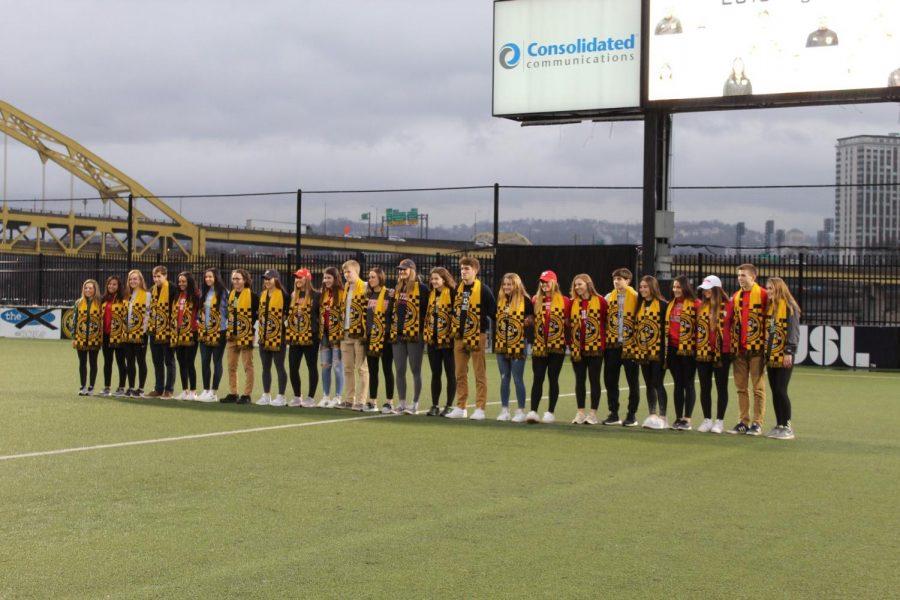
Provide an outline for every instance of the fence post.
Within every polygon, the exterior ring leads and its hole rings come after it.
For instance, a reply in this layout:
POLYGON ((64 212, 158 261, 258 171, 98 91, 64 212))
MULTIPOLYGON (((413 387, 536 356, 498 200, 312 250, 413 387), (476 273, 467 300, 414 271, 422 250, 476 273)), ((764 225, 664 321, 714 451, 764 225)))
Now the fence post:
MULTIPOLYGON (((98 251, 95 255, 95 274, 94 279, 99 282, 100 282, 102 278, 100 274, 100 262, 101 256, 98 251)), ((105 290, 102 292, 105 293, 105 290)))
POLYGON ((493 188, 493 245, 496 250, 499 243, 499 214, 500 192, 500 187, 498 183, 494 183, 493 188))
POLYGON ((224 273, 225 269, 225 254, 224 252, 220 252, 219 257, 219 268, 220 274, 223 278, 225 277, 224 273))
POLYGON ((44 257, 43 253, 38 253, 38 292, 36 305, 43 306, 43 291, 44 269, 44 257))
POLYGON ((301 218, 302 212, 302 190, 298 188, 296 194, 296 221, 295 244, 295 249, 296 268, 300 269, 300 260, 302 236, 301 230, 302 230, 301 218))
POLYGON ((128 215, 127 238, 127 268, 126 273, 132 271, 133 243, 134 232, 133 227, 133 211, 134 199, 133 194, 129 193, 128 200, 128 215))
POLYGON ((697 259, 697 280, 696 278, 695 289, 703 280, 703 256, 702 252, 698 252, 697 259))
POLYGON ((798 252, 798 302, 804 312, 806 312, 805 297, 804 265, 805 261, 803 252, 798 252))

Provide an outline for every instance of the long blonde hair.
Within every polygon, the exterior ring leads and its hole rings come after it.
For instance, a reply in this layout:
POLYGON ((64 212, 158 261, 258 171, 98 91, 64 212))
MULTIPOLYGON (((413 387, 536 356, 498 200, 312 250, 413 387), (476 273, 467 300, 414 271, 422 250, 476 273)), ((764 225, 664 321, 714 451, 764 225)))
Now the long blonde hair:
POLYGON ((570 297, 574 299, 578 297, 575 288, 575 282, 579 280, 583 280, 587 288, 589 297, 593 296, 597 296, 601 295, 597 291, 591 277, 587 274, 583 273, 577 275, 573 278, 570 290, 570 297))
POLYGON ((83 282, 81 289, 80 301, 84 302, 88 301, 84 294, 84 289, 87 284, 92 284, 94 289, 94 294, 90 301, 95 301, 100 302, 102 298, 98 282, 94 279, 88 279, 83 282))
POLYGON ((502 282, 509 281, 513 284, 513 292, 509 300, 509 304, 512 305, 518 304, 519 300, 524 300, 528 295, 523 283, 519 275, 515 273, 507 273, 503 275, 501 285, 501 294, 502 292, 502 282))
POLYGON ((791 293, 788 287, 782 278, 778 277, 769 277, 766 284, 771 283, 773 288, 773 293, 769 296, 768 301, 775 304, 782 300, 786 301, 789 314, 795 314, 799 317, 801 313, 800 307, 791 293))
MULTIPOLYGON (((539 306, 543 304, 544 300, 544 293, 541 285, 541 281, 539 279, 537 292, 535 296, 534 302, 535 306, 539 306)), ((551 300, 554 295, 562 293, 559 286, 557 281, 550 281, 546 283, 549 283, 551 287, 550 294, 551 300)))
POLYGON ((139 290, 140 289, 147 292, 146 283, 141 271, 137 269, 133 269, 128 272, 126 279, 125 285, 128 286, 129 294, 130 296, 130 280, 132 276, 136 274, 139 278, 140 282, 139 290))
POLYGON ((407 267, 408 273, 406 278, 402 282, 402 287, 398 277, 398 292, 411 293, 413 290, 419 283, 417 271, 415 267, 407 267))

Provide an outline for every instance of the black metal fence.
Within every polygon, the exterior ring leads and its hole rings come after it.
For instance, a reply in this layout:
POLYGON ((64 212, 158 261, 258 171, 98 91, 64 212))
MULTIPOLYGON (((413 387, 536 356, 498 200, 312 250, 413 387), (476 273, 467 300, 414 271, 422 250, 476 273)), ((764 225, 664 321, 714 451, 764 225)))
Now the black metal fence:
MULTIPOLYGON (((79 296, 82 283, 88 279, 95 279, 102 285, 106 278, 112 275, 126 276, 127 262, 125 257, 103 257, 98 254, 85 256, 27 255, 0 253, 0 304, 50 306, 71 304, 79 296)), ((261 274, 268 269, 278 269, 284 282, 289 282, 297 264, 295 256, 248 256, 220 254, 189 260, 161 260, 159 256, 133 258, 132 267, 142 271, 149 286, 152 268, 157 265, 165 265, 171 281, 178 272, 187 271, 198 277, 207 267, 219 268, 226 280, 231 270, 241 268, 251 273, 253 290, 259 291, 261 287, 261 274)), ((347 260, 353 259, 359 262, 364 271, 372 266, 380 266, 386 271, 389 283, 395 278, 397 265, 404 258, 413 258, 421 275, 436 266, 443 266, 456 273, 460 253, 424 255, 374 252, 303 251, 301 264, 312 272, 317 286, 325 268, 331 266, 339 267, 347 260)), ((482 276, 487 282, 493 278, 493 257, 485 253, 478 252, 482 276)))

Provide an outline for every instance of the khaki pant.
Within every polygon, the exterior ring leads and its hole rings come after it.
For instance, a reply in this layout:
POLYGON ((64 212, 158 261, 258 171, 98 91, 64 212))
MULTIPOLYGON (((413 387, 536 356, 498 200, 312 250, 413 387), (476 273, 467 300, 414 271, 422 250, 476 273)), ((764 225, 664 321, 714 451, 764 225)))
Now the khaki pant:
POLYGON ((765 361, 763 356, 756 356, 744 354, 734 356, 733 365, 734 380, 737 390, 740 418, 745 425, 750 425, 749 402, 749 392, 751 385, 754 395, 754 405, 753 422, 762 425, 765 413, 766 397, 764 372, 765 368, 765 361))
POLYGON ((487 401, 487 386, 485 356, 486 334, 482 333, 479 338, 478 347, 474 350, 469 350, 464 347, 463 341, 458 339, 454 340, 455 377, 456 379, 457 407, 466 409, 469 392, 468 383, 468 365, 470 358, 475 371, 476 391, 476 407, 484 411, 487 401))
POLYGON ((228 341, 226 347, 228 376, 230 393, 236 395, 238 386, 237 372, 239 359, 242 364, 245 375, 244 391, 242 395, 250 396, 253 390, 254 380, 253 351, 253 347, 237 347, 234 342, 228 341))
POLYGON ((345 339, 340 342, 340 347, 344 370, 344 390, 346 398, 356 404, 365 404, 368 398, 369 374, 364 340, 358 339, 345 339))

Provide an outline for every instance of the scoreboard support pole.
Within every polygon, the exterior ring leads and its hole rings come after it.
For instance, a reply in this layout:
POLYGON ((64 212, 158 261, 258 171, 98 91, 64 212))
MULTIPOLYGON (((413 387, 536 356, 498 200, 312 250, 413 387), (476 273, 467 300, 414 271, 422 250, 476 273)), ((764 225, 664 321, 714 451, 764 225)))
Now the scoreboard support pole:
POLYGON ((659 279, 667 280, 671 278, 671 261, 669 242, 674 233, 674 215, 669 210, 669 181, 671 149, 672 115, 667 110, 647 109, 644 119, 644 128, 643 209, 642 254, 642 275, 655 275, 659 279))

